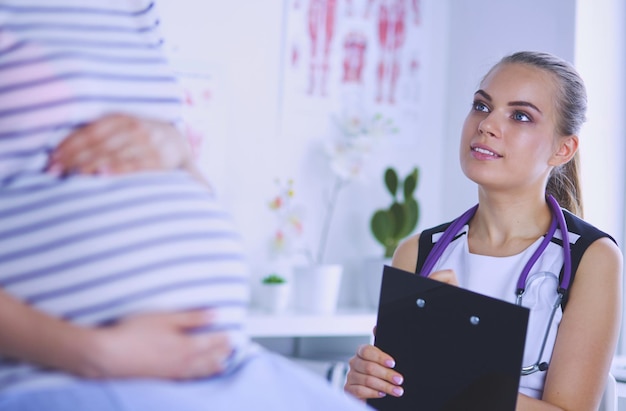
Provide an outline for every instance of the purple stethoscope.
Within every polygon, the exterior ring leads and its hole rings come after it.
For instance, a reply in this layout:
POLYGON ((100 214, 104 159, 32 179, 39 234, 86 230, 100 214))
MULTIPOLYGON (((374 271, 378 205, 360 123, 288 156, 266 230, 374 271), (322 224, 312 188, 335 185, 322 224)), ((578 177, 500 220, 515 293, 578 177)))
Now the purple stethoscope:
MULTIPOLYGON (((536 362, 532 365, 522 367, 521 376, 529 375, 539 371, 544 371, 548 369, 548 363, 541 361, 551 326, 557 309, 560 305, 564 296, 569 288, 571 276, 571 254, 568 231, 562 209, 551 194, 547 198, 553 217, 549 229, 539 246, 524 267, 517 282, 516 293, 516 304, 522 306, 522 297, 525 291, 527 277, 531 269, 553 238, 558 227, 561 231, 564 263, 563 274, 557 292, 558 296, 553 306, 549 321, 544 335, 541 348, 536 362)), ((430 274, 436 262, 442 255, 444 251, 464 225, 466 225, 476 212, 478 205, 476 205, 452 222, 432 248, 423 265, 420 275, 426 278, 430 274)))

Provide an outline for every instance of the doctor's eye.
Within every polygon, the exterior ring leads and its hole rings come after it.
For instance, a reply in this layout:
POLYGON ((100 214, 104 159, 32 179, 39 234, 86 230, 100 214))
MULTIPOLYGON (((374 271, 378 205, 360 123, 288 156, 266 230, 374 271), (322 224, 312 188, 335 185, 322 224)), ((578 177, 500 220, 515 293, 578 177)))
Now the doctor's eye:
POLYGON ((517 121, 522 122, 531 122, 532 120, 526 113, 518 111, 517 111, 513 113, 512 118, 517 121))
POLYGON ((477 100, 473 102, 472 107, 473 110, 487 113, 490 111, 488 106, 484 103, 480 101, 477 100))

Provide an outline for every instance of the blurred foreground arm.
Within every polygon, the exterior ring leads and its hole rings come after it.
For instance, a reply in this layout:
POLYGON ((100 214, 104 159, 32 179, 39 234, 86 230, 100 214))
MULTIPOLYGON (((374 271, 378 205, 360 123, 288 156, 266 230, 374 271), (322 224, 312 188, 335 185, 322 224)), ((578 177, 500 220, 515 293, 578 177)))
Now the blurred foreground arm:
POLYGON ((223 362, 231 354, 230 342, 224 334, 188 334, 190 329, 206 326, 212 319, 210 314, 205 311, 195 311, 167 314, 148 314, 131 317, 112 326, 96 328, 82 327, 51 317, 26 305, 0 290, 0 355, 23 360, 43 366, 61 370, 87 378, 113 378, 142 377, 172 379, 183 379, 209 376, 221 371, 223 362))

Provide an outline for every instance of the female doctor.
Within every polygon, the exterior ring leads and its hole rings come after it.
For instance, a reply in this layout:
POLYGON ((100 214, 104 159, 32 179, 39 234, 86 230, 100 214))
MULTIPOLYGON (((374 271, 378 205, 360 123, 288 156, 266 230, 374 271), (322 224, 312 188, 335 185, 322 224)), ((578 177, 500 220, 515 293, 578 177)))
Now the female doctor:
MULTIPOLYGON (((451 241, 430 272, 431 278, 515 303, 519 286, 523 291, 519 303, 531 309, 524 361, 527 371, 522 373, 517 404, 517 410, 594 410, 598 408, 618 337, 620 320, 622 256, 618 247, 610 237, 577 217, 582 215, 578 170, 578 133, 585 118, 586 94, 584 83, 570 64, 552 55, 536 52, 518 52, 502 59, 486 74, 476 92, 463 127, 460 148, 460 162, 464 174, 478 185, 478 207, 451 241), (559 204, 569 223, 569 242, 589 242, 577 267, 572 269, 570 284, 559 284, 559 272, 564 265, 563 247, 550 244, 535 263, 533 257, 560 211, 559 204), (565 298, 551 319, 551 305, 557 297, 560 288, 565 298), (530 265, 530 271, 520 279, 520 267, 530 265), (550 206, 554 199, 559 202, 555 208, 550 206)), ((363 345, 351 360, 345 390, 361 399, 403 395, 403 376, 394 369, 394 359, 373 345, 363 345)), ((434 229, 406 239, 397 249, 391 264, 407 271, 418 272, 418 249, 438 230, 434 229)))

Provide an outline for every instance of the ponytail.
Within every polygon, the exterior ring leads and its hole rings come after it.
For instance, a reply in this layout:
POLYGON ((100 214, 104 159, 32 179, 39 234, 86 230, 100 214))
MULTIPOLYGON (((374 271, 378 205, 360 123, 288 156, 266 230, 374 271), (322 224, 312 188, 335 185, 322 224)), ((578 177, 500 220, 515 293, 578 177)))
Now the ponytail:
POLYGON ((561 207, 569 211, 578 217, 583 218, 583 210, 580 179, 579 176, 579 168, 580 164, 579 155, 578 151, 569 162, 553 169, 549 177, 546 189, 546 194, 551 195, 555 198, 561 207))

